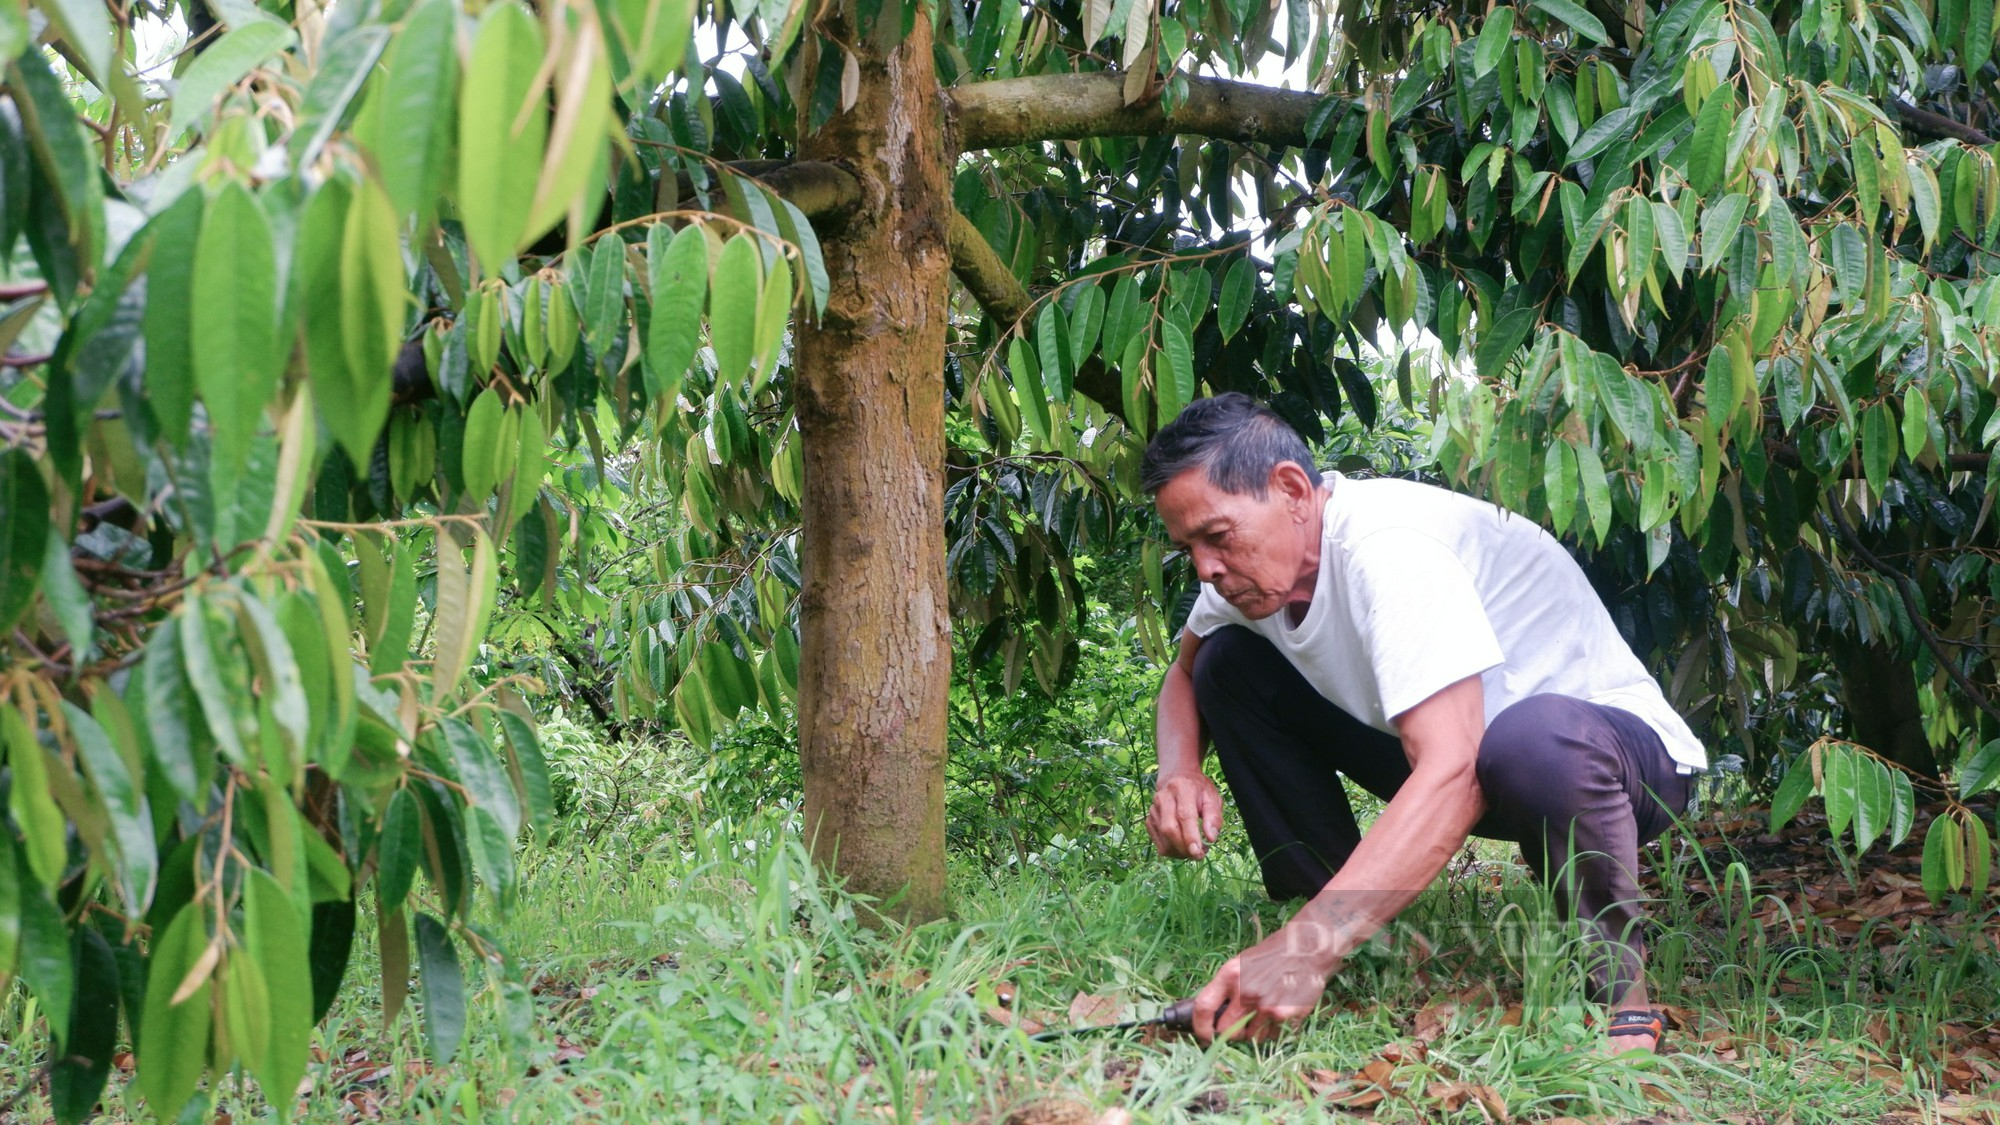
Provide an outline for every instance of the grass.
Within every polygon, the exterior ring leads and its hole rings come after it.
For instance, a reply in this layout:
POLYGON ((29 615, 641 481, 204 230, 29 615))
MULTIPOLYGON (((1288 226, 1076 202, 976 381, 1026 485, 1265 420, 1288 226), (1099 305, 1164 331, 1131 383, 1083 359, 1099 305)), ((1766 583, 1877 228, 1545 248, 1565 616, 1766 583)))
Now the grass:
MULTIPOLYGON (((1341 1120, 1642 1119, 1765 1121, 1977 1120, 1965 1094, 1951 1094, 1940 1047, 1958 1025, 1984 1025, 2000 1007, 2000 967, 1979 928, 1914 926, 1890 951, 1803 923, 1796 931, 1768 925, 1772 904, 1677 837, 1666 865, 1655 955, 1657 1000, 1697 1014, 1665 1057, 1612 1060, 1598 1053, 1560 930, 1546 923, 1543 895, 1500 858, 1464 862, 1337 977, 1326 1009, 1285 1042, 1263 1050, 1106 1034, 1035 1044, 1027 1020, 1063 1024, 1073 996, 1107 997, 1140 1015, 1196 990, 1220 960, 1279 924, 1285 911, 1264 901, 1241 848, 1224 847, 1199 866, 1158 862, 955 871, 955 917, 904 932, 872 932, 855 924, 854 904, 816 879, 782 810, 737 823, 681 805, 682 817, 642 847, 620 835, 524 855, 520 907, 499 931, 529 989, 488 987, 477 996, 463 1047, 447 1065, 428 1062, 414 1012, 383 1031, 373 939, 361 939, 344 993, 318 1035, 301 1120, 514 1121, 1085 1122, 1341 1120)), ((225 1085, 218 1106, 231 1122, 268 1114, 254 1091, 225 1085)), ((0 1076, 17 1085, 36 1060, 20 1036, 8 1036, 0 1076)), ((106 1111, 126 1120, 119 1076, 106 1111)), ((18 1111, 39 1121, 36 1094, 18 1111)))

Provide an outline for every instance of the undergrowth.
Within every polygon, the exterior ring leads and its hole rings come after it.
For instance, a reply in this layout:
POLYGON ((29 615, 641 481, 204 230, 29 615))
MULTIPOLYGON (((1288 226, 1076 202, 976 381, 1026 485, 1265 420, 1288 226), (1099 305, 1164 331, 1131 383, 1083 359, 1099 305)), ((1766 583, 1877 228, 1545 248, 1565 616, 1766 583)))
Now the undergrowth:
MULTIPOLYGON (((1124 871, 1052 862, 998 870, 961 863, 953 918, 902 932, 858 926, 854 903, 814 876, 787 809, 736 818, 677 795, 656 811, 649 841, 621 829, 524 855, 521 905, 503 931, 531 986, 533 1020, 482 992, 459 1057, 439 1066, 426 1059, 413 1015, 381 1029, 378 962, 365 940, 338 1005, 317 1033, 309 1086, 296 1115, 304 1121, 1023 1121, 1335 1120, 1355 1111, 1353 1073, 1374 1064, 1386 1095, 1364 1107, 1377 1120, 1487 1121, 1496 1103, 1513 1119, 1578 1118, 1851 1122, 1934 1105, 1939 1078, 1921 1051, 1949 1021, 1986 1021, 2000 1004, 1991 948, 1968 939, 1978 930, 1912 932, 1894 964, 1831 961, 1754 925, 1697 925, 1691 896, 1668 894, 1658 906, 1658 1000, 1697 1013, 1705 1038, 1687 1031, 1665 1057, 1610 1059, 1599 1053, 1561 930, 1547 923, 1545 896, 1505 862, 1464 860, 1336 978, 1324 1011, 1283 1042, 1264 1050, 1111 1034, 1033 1043, 1030 1020, 1060 1024, 1079 993, 1100 1010, 1144 1015, 1195 990, 1218 962, 1282 921, 1240 848, 1224 846, 1202 865, 1141 862, 1124 871), (1485 1091, 1451 1108, 1453 1084, 1485 1091)), ((1703 859, 1678 835, 1651 857, 1677 875, 1699 877, 1703 859)), ((235 1122, 264 1112, 253 1090, 222 1089, 218 1106, 235 1122)), ((3 1069, 16 1082, 33 1062, 9 1035, 3 1069)), ((121 1120, 123 1082, 115 1078, 109 1108, 121 1120)))

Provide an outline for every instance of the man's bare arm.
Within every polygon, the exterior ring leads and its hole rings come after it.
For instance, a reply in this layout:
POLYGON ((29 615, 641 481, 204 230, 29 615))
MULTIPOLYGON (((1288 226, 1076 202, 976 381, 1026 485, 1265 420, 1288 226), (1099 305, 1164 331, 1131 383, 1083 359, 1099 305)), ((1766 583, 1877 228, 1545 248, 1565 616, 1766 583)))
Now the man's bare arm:
POLYGON ((1344 866, 1301 913, 1304 918, 1331 927, 1336 935, 1332 951, 1336 964, 1410 904, 1432 882, 1461 847, 1487 807, 1475 773, 1479 743, 1484 733, 1483 685, 1475 675, 1448 686, 1394 719, 1413 772, 1368 830, 1344 866))
POLYGON ((1475 773, 1478 745, 1484 731, 1483 686, 1476 675, 1450 685, 1394 719, 1413 771, 1327 886, 1280 930, 1227 964, 1197 998, 1194 1027, 1204 1041, 1247 1014, 1250 1020, 1238 1033, 1251 1038, 1267 1038, 1282 1023, 1309 1015, 1328 979, 1351 952, 1410 904, 1446 865, 1486 809, 1475 773), (1216 1016, 1227 1004, 1227 1017, 1218 1030, 1216 1016))
POLYGON ((1149 834, 1161 855, 1176 858, 1203 858, 1207 845, 1217 838, 1221 824, 1220 792, 1201 770, 1206 737, 1196 704, 1193 680, 1194 658, 1202 639, 1191 632, 1183 633, 1177 657, 1168 669, 1156 703, 1156 735, 1158 770, 1155 800, 1146 820, 1149 834))

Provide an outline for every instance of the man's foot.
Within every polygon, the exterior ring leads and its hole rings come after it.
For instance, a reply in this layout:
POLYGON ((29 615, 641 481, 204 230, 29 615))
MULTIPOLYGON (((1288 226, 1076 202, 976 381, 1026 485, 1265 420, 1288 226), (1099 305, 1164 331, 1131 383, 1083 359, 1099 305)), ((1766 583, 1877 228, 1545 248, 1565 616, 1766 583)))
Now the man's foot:
POLYGON ((1605 1049, 1607 1054, 1620 1055, 1634 1051, 1656 1053, 1665 1030, 1663 1014, 1649 1009, 1625 1009, 1614 1014, 1606 1027, 1605 1049))

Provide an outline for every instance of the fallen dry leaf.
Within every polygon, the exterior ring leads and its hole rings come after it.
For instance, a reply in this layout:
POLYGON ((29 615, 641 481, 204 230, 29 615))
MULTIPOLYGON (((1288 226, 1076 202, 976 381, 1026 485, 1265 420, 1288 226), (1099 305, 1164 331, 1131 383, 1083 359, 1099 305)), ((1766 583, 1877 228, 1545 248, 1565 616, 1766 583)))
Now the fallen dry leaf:
POLYGON ((1434 1082, 1426 1090, 1426 1096, 1447 1112, 1456 1112, 1469 1102, 1476 1102, 1490 1119, 1503 1122, 1509 1120, 1506 1102, 1502 1096, 1490 1086, 1458 1082, 1434 1082))
POLYGON ((1098 1026, 1114 1024, 1123 1021, 1126 1004, 1121 996, 1114 994, 1093 995, 1078 991, 1067 1008, 1070 1025, 1081 1027, 1098 1026))

